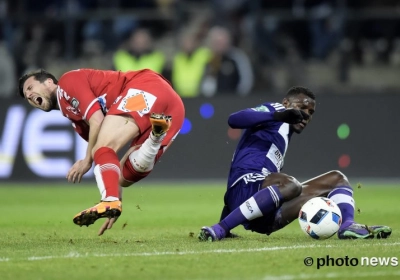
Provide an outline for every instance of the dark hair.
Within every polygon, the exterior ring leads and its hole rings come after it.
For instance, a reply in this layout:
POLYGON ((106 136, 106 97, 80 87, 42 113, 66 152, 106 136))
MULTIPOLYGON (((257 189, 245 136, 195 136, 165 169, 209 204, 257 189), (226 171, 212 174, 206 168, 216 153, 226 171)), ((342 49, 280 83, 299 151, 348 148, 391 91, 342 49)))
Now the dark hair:
POLYGON ((38 69, 27 73, 20 77, 19 80, 19 88, 18 86, 19 91, 19 95, 23 98, 25 98, 23 90, 24 83, 25 83, 27 79, 33 76, 35 80, 40 81, 38 82, 42 83, 48 79, 48 78, 52 79, 55 84, 58 84, 58 80, 53 75, 46 71, 42 69, 38 69))
POLYGON ((314 93, 309 89, 304 87, 298 86, 294 86, 289 89, 286 95, 287 98, 289 98, 299 94, 303 94, 314 100, 315 100, 316 97, 314 93))

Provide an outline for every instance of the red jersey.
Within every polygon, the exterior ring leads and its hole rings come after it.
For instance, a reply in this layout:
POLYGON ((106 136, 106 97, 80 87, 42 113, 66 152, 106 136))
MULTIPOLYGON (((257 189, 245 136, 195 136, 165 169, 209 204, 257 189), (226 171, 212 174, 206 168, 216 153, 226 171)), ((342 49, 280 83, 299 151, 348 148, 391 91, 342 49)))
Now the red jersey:
POLYGON ((106 71, 90 69, 79 69, 67 72, 59 78, 57 93, 59 107, 63 115, 72 121, 76 122, 81 120, 88 121, 94 112, 101 109, 105 115, 106 113, 116 99, 117 99, 125 85, 126 81, 130 80, 142 71, 123 72, 115 71, 106 71))
MULTIPOLYGON (((127 83, 132 82, 140 84, 144 80, 149 79, 144 75, 139 74, 148 74, 151 70, 146 70, 123 72, 106 70, 84 69, 80 69, 67 72, 61 76, 58 83, 57 94, 57 98, 60 110, 62 114, 73 122, 73 127, 78 134, 87 141, 89 130, 88 121, 94 112, 101 109, 104 115, 105 115, 113 104, 117 103, 121 99, 121 95, 127 83)), ((151 73, 160 77, 165 78, 155 73, 151 73)))

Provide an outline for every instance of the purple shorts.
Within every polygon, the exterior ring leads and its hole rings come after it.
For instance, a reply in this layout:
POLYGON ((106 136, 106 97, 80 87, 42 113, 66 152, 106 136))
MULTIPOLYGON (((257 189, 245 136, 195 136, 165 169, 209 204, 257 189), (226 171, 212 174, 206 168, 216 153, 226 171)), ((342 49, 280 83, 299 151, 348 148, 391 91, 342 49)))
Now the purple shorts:
MULTIPOLYGON (((233 186, 229 188, 225 194, 224 199, 225 205, 232 211, 237 208, 243 203, 259 191, 263 182, 263 179, 252 181, 242 179, 233 186)), ((250 230, 258 233, 265 234, 269 234, 283 227, 279 224, 281 224, 281 208, 277 208, 275 212, 269 215, 257 218, 253 220, 246 222, 242 224, 246 230, 250 230)))

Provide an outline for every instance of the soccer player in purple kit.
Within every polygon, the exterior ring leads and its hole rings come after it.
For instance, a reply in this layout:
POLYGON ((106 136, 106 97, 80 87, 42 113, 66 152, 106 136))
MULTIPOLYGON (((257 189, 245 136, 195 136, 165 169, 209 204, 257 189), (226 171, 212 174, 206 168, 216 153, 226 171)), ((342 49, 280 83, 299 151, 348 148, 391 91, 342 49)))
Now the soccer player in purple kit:
POLYGON ((338 232, 339 239, 350 239, 387 238, 393 230, 387 226, 368 226, 356 223, 354 219, 354 213, 355 205, 352 188, 346 176, 340 171, 331 171, 301 183, 293 177, 280 172, 283 166, 285 156, 291 136, 295 133, 300 134, 306 126, 310 123, 316 107, 315 96, 310 90, 304 87, 297 86, 289 89, 282 103, 264 103, 254 108, 245 109, 231 114, 228 120, 230 127, 244 130, 233 157, 227 184, 227 190, 224 197, 224 206, 219 223, 201 228, 198 238, 202 241, 217 241, 227 237, 235 237, 230 231, 239 225, 243 225, 245 229, 268 235, 284 227, 296 219, 303 204, 313 197, 327 197, 333 200, 341 210, 342 216, 342 223, 338 232))

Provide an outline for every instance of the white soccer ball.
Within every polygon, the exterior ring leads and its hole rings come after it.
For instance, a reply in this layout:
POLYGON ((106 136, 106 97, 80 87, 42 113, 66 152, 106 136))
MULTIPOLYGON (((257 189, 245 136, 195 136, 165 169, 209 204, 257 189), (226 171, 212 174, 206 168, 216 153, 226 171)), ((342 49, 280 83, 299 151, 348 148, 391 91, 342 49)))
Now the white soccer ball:
POLYGON ((327 239, 334 235, 338 230, 341 224, 342 220, 341 212, 337 204, 330 199, 323 197, 315 197, 306 202, 302 207, 299 213, 298 219, 301 229, 306 235, 318 240, 327 239))

